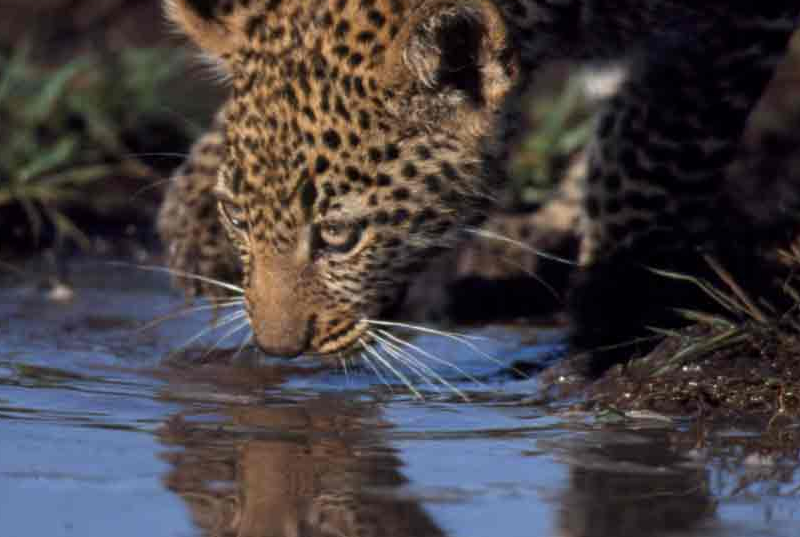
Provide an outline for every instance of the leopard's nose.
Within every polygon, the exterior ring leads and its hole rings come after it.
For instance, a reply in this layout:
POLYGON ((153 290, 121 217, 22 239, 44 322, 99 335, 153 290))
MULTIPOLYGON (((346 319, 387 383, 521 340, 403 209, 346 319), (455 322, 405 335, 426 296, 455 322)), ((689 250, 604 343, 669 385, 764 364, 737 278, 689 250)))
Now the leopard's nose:
POLYGON ((292 358, 310 350, 315 329, 316 315, 310 305, 307 295, 308 282, 299 280, 298 274, 302 272, 302 267, 284 258, 264 255, 255 257, 252 264, 250 283, 246 291, 250 321, 256 344, 266 353, 274 356, 292 358))
POLYGON ((312 315, 306 323, 302 323, 298 326, 282 326, 280 331, 273 330, 266 330, 256 324, 253 325, 255 340, 259 348, 267 355, 291 359, 309 351, 313 337, 316 316, 312 315))

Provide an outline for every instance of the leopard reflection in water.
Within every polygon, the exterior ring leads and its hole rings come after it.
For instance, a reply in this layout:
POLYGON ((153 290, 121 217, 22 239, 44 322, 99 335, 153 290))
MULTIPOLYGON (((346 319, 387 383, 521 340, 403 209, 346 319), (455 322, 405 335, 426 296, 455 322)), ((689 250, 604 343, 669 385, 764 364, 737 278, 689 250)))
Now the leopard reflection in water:
MULTIPOLYGON (((380 537, 442 537, 446 534, 415 496, 399 488, 409 483, 402 473, 402 457, 382 436, 381 412, 375 405, 332 395, 301 402, 289 402, 271 406, 231 406, 213 411, 225 421, 194 420, 190 410, 170 418, 158 434, 163 444, 173 447, 162 456, 172 467, 164 479, 168 488, 180 496, 188 506, 196 526, 209 536, 272 537, 317 536, 380 537)), ((642 535, 700 535, 713 522, 714 506, 709 492, 708 475, 704 469, 683 467, 681 456, 668 449, 667 443, 610 443, 599 448, 597 443, 575 441, 563 452, 570 468, 566 487, 556 500, 553 535, 564 537, 630 537, 642 535)), ((520 525, 529 516, 519 512, 520 525)))

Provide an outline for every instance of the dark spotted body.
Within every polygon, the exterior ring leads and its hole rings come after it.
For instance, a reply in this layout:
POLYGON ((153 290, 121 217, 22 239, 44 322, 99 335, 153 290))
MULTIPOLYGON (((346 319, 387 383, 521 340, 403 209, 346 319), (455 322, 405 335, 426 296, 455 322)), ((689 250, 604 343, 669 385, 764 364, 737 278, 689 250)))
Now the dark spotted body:
POLYGON ((376 319, 399 301, 406 285, 438 254, 463 240, 463 228, 480 224, 505 176, 507 149, 517 130, 519 97, 540 65, 553 58, 628 57, 630 76, 599 122, 583 193, 582 263, 589 267, 610 255, 662 237, 693 237, 708 229, 721 176, 749 114, 786 47, 800 9, 792 2, 653 0, 167 0, 168 15, 208 54, 224 65, 232 90, 220 124, 201 141, 169 192, 159 223, 173 269, 243 281, 252 328, 261 347, 273 354, 333 353, 356 345, 366 329, 365 319, 376 319))

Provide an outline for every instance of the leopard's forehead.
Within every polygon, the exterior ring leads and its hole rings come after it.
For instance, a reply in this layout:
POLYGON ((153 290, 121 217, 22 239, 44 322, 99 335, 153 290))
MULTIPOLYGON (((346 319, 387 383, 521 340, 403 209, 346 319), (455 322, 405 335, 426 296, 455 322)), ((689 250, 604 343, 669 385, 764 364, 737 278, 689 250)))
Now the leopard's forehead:
POLYGON ((396 150, 386 146, 396 122, 390 111, 393 91, 381 85, 380 72, 386 49, 399 30, 397 24, 390 21, 390 14, 397 18, 403 9, 402 3, 358 0, 343 1, 327 2, 270 2, 262 11, 251 15, 247 23, 249 41, 231 57, 233 96, 227 107, 229 162, 234 164, 225 177, 225 185, 238 193, 247 181, 257 190, 269 189, 279 199, 287 199, 301 190, 302 184, 314 176, 331 172, 348 178, 352 188, 357 190, 370 180, 356 168, 366 160, 377 161, 396 150), (344 161, 351 162, 355 167, 345 167, 344 161), (271 3, 276 5, 274 12, 269 10, 271 3))

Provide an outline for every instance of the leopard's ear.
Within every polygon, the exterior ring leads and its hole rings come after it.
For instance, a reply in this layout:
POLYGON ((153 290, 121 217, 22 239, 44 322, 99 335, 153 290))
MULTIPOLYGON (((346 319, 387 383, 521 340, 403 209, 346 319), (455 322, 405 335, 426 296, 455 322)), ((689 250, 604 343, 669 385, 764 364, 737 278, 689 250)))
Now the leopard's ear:
POLYGON ((506 22, 494 3, 487 0, 428 0, 416 9, 399 35, 400 47, 395 47, 389 55, 388 62, 392 75, 401 79, 410 77, 416 85, 439 94, 450 93, 470 100, 473 105, 480 107, 496 107, 515 85, 520 70, 506 22))
POLYGON ((207 54, 213 58, 224 60, 245 43, 246 39, 245 29, 251 10, 247 5, 251 3, 238 0, 164 0, 164 8, 168 18, 185 34, 207 54))

